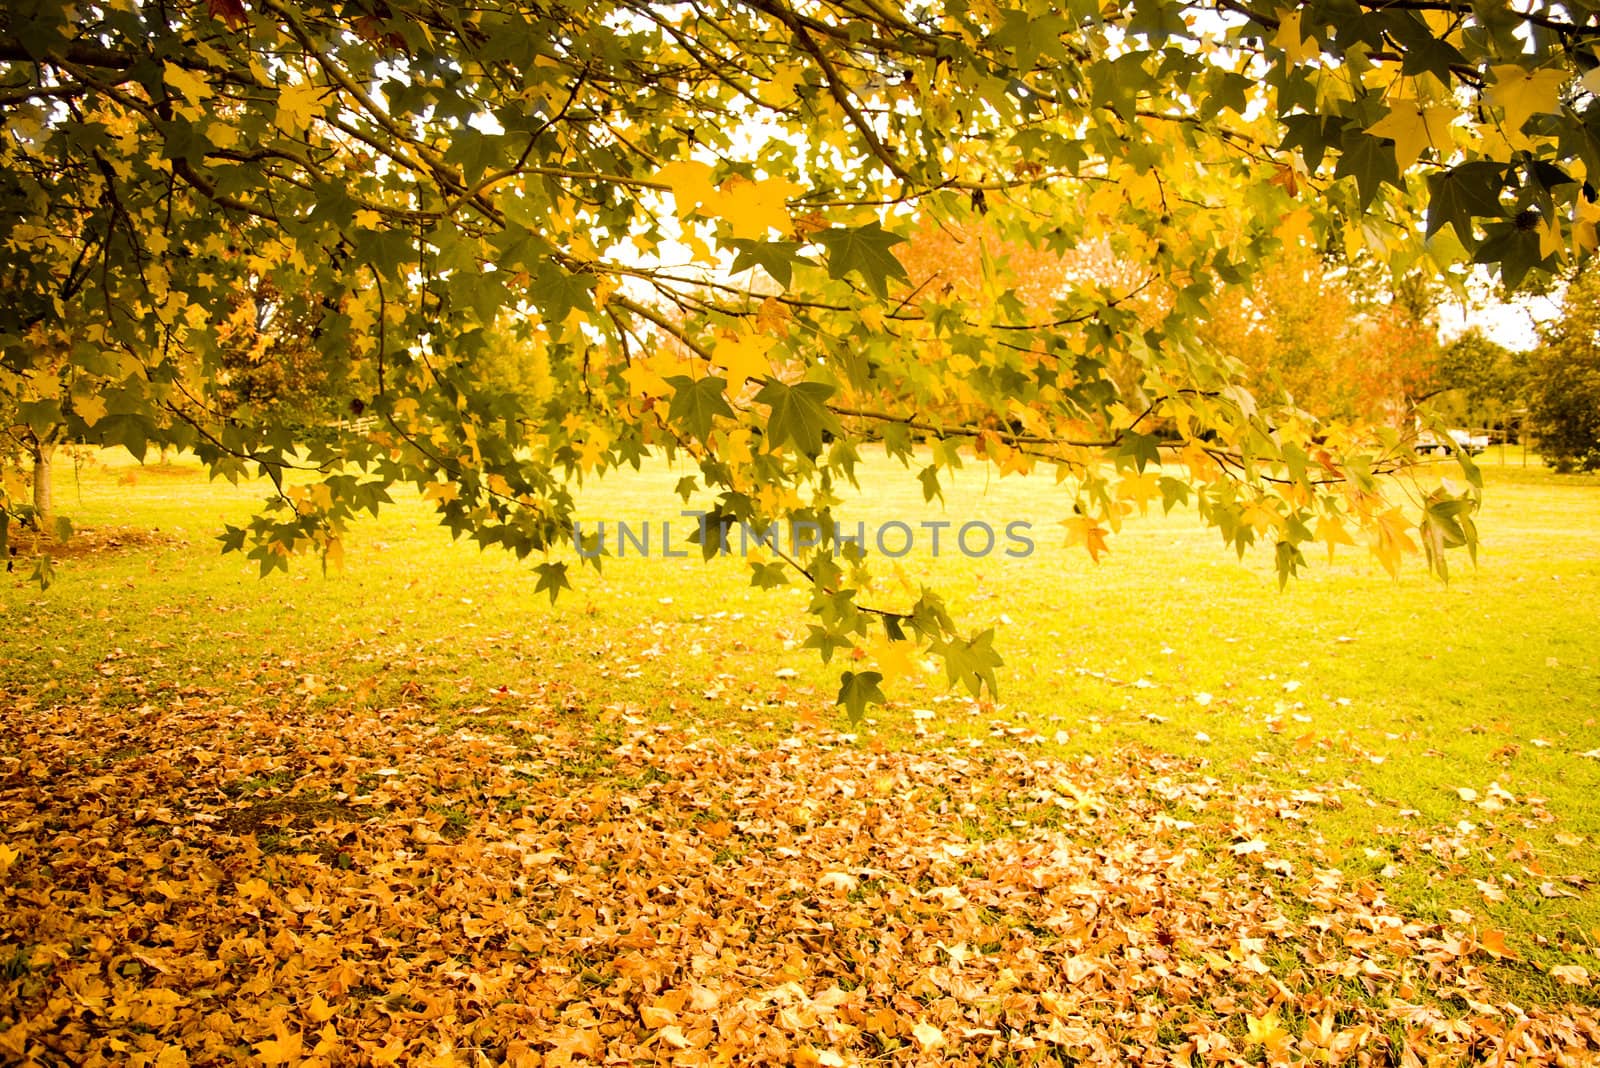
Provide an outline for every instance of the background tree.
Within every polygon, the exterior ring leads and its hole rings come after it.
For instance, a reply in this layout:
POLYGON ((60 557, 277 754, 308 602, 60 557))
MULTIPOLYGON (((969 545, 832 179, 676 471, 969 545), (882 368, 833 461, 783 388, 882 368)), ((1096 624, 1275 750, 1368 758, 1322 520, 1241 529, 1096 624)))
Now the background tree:
MULTIPOLYGON (((1600 164, 1600 106, 1584 80, 1591 18, 1569 7, 1278 3, 936 4, 907 11, 847 2, 604 0, 579 4, 170 0, 162 5, 10 5, 0 13, 0 245, 6 247, 0 361, 20 381, 40 368, 32 331, 72 323, 69 378, 93 383, 99 437, 142 453, 150 443, 190 446, 220 475, 265 472, 278 488, 267 511, 223 541, 273 570, 297 552, 329 551, 356 510, 381 507, 396 482, 418 486, 451 531, 537 557, 537 587, 553 595, 569 583, 566 542, 581 480, 661 450, 699 465, 681 490, 711 513, 709 554, 723 522, 831 521, 866 440, 903 459, 933 491, 966 442, 1004 470, 1055 469, 1073 536, 1093 553, 1132 501, 1190 502, 1238 550, 1265 542, 1287 578, 1312 540, 1336 545, 1360 528, 1387 568, 1418 544, 1442 571, 1445 547, 1470 542, 1473 495, 1425 487, 1406 508, 1387 499, 1380 476, 1409 462, 1399 436, 1340 426, 1243 386, 1237 362, 1196 335, 1214 308, 1303 246, 1374 259, 1399 274, 1466 259, 1497 266, 1508 286, 1593 252, 1599 213, 1581 189, 1600 164), (214 388, 229 369, 225 325, 260 279, 280 293, 318 296, 315 344, 331 368, 335 407, 372 411, 380 424, 309 439, 297 417, 228 418, 214 388), (898 253, 913 226, 980 223, 1014 247, 1062 252, 1098 246, 1139 288, 1080 283, 1031 303, 1004 279, 992 297, 914 284, 898 253), (477 372, 505 327, 542 345, 554 388, 542 405, 477 372)), ((992 682, 992 635, 963 633, 933 592, 903 603, 872 604, 869 563, 831 538, 751 577, 805 585, 823 656, 877 634, 918 644, 976 692, 992 682)), ((871 672, 841 680, 852 712, 881 696, 871 672)))
POLYGON ((1541 327, 1542 340, 1530 360, 1530 421, 1537 446, 1547 465, 1560 472, 1600 470, 1600 275, 1591 269, 1574 278, 1563 296, 1561 316, 1541 327))
POLYGON ((343 381, 352 371, 351 364, 315 344, 321 322, 328 310, 317 293, 285 293, 268 277, 247 277, 231 299, 228 316, 216 326, 220 368, 215 382, 207 392, 223 416, 237 420, 265 412, 278 421, 297 421, 310 428, 350 414, 338 406, 338 398, 351 395, 353 383, 343 381))
POLYGON ((1528 354, 1509 349, 1490 339, 1477 328, 1472 328, 1450 342, 1441 352, 1435 386, 1440 392, 1430 403, 1447 421, 1470 427, 1485 427, 1497 430, 1505 441, 1513 432, 1517 415, 1525 406, 1531 378, 1528 354))
POLYGON ((1438 356, 1435 322, 1426 300, 1387 279, 1379 284, 1353 276, 1350 266, 1331 264, 1315 250, 1304 248, 1281 256, 1273 270, 1259 274, 1249 289, 1217 308, 1201 332, 1207 343, 1239 359, 1247 387, 1263 396, 1282 391, 1304 410, 1347 422, 1406 427, 1412 423, 1414 403, 1431 384, 1438 356))

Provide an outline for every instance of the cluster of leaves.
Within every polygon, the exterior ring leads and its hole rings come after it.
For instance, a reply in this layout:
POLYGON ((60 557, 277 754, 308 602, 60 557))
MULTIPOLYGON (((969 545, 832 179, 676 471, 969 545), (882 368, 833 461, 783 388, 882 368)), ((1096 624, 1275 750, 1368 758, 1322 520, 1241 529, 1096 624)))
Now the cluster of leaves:
MULTIPOLYGON (((534 693, 448 724, 418 707, 316 706, 288 688, 258 686, 246 701, 192 686, 153 709, 76 702, 50 707, 13 694, 14 726, 0 741, 0 1052, 10 1063, 180 1067, 188 1063, 558 1065, 632 1060, 844 1066, 879 1063, 1285 1063, 1578 1063, 1600 1051, 1600 1023, 1591 1004, 1519 1008, 1493 992, 1492 970, 1515 957, 1503 934, 1462 919, 1432 923, 1397 913, 1376 883, 1279 852, 1309 809, 1342 804, 1340 786, 1281 791, 1222 784, 1180 764, 1128 754, 1072 763, 965 745, 879 752, 804 722, 772 745, 726 744, 698 730, 642 721, 618 706, 580 720, 534 693)), ((1584 999, 1591 976, 1581 963, 1551 967, 1552 988, 1584 999)), ((1452 857, 1450 839, 1421 836, 1419 851, 1452 857)))
MULTIPOLYGON (((1283 579, 1298 571, 1307 543, 1366 540, 1391 571, 1419 544, 1442 572, 1444 547, 1473 544, 1471 488, 1416 487, 1409 512, 1378 477, 1410 460, 1400 436, 1323 423, 1242 387, 1239 364, 1196 336, 1220 294, 1307 244, 1407 269, 1467 259, 1498 265, 1508 285, 1594 250, 1599 209, 1585 191, 1600 140, 1587 15, 1568 6, 1342 3, 937 4, 903 13, 872 4, 726 0, 703 4, 389 1, 380 5, 178 0, 161 5, 36 6, 0 12, 0 243, 8 302, 0 311, 0 391, 31 426, 66 417, 68 395, 86 433, 141 454, 152 443, 193 447, 218 475, 267 471, 281 491, 267 512, 223 539, 272 571, 298 552, 336 553, 347 520, 383 505, 397 482, 418 486, 453 533, 538 558, 538 589, 567 587, 576 487, 660 449, 699 464, 681 491, 713 518, 701 549, 715 556, 726 525, 807 521, 832 531, 836 498, 869 439, 915 468, 931 496, 966 448, 1008 472, 1052 467, 1062 479, 1070 537, 1098 556, 1126 515, 1154 500, 1195 505, 1232 548, 1271 545, 1283 579), (332 433, 309 434, 276 405, 244 417, 211 387, 226 381, 240 293, 304 300, 332 408, 373 417, 332 433), (986 262, 983 288, 914 283, 898 254, 912 225, 979 225, 1010 248, 1060 253, 1091 248, 1117 272, 1079 272, 1040 297, 1018 282, 1030 258, 986 262), (510 332, 543 384, 487 373, 510 332)), ((911 604, 871 605, 871 562, 832 536, 751 563, 755 583, 804 582, 824 655, 880 632, 945 657, 952 677, 981 689, 997 659, 984 636, 963 634, 930 592, 911 604)), ((880 696, 871 678, 845 684, 851 705, 880 696)))

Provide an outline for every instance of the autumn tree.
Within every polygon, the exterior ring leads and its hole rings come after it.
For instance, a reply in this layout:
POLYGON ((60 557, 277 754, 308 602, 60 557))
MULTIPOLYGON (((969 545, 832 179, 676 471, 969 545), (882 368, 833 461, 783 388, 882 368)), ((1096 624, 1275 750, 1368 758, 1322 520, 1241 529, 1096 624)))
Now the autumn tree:
MULTIPOLYGON (((1364 537, 1388 568, 1418 543, 1442 569, 1444 548, 1470 541, 1473 493, 1423 487, 1410 504, 1388 500, 1382 475, 1409 462, 1396 436, 1336 425, 1243 386, 1240 364, 1196 335, 1214 309, 1305 246, 1370 257, 1401 274, 1469 260, 1496 266, 1508 286, 1592 252, 1600 213, 1583 189, 1600 162, 1589 10, 1568 5, 1210 2, 869 4, 775 0, 523 2, 175 0, 157 4, 9 5, 0 14, 0 242, 5 248, 0 338, 7 384, 37 372, 34 330, 71 328, 69 378, 98 404, 84 419, 105 442, 191 446, 217 474, 274 476, 280 492, 258 518, 223 538, 271 571, 299 552, 330 551, 356 510, 380 508, 397 482, 418 486, 451 532, 535 558, 536 588, 554 595, 570 583, 570 528, 580 481, 657 452, 693 458, 699 475, 679 488, 709 513, 707 554, 726 523, 831 522, 869 439, 936 487, 964 441, 1007 471, 1055 470, 1075 538, 1096 553, 1131 498, 1188 502, 1236 548, 1265 543, 1285 577, 1301 567, 1306 544, 1364 537), (315 345, 342 373, 330 400, 375 414, 378 423, 308 440, 291 418, 228 419, 213 391, 228 363, 226 324, 253 278, 320 299, 315 345), (982 295, 912 283, 899 254, 913 227, 978 223, 1018 248, 1101 249, 1142 291, 1086 280, 1032 300, 1005 279, 982 295), (552 387, 542 403, 480 370, 506 328, 539 347, 552 387)), ((952 683, 992 685, 993 635, 965 633, 931 590, 904 602, 874 600, 870 562, 832 536, 753 567, 757 584, 797 581, 811 592, 812 644, 827 656, 878 632, 943 659, 952 683)), ((844 673, 840 698, 855 712, 883 695, 871 670, 844 673)))
POLYGON ((1438 357, 1437 327, 1430 307, 1413 295, 1397 293, 1390 279, 1363 278, 1361 269, 1333 261, 1313 250, 1304 248, 1281 255, 1273 270, 1262 272, 1231 300, 1220 302, 1200 333, 1207 343, 1232 355, 1242 364, 1245 385, 1258 394, 1284 393, 1301 407, 1326 419, 1401 427, 1413 423, 1415 402, 1431 390, 1438 357))

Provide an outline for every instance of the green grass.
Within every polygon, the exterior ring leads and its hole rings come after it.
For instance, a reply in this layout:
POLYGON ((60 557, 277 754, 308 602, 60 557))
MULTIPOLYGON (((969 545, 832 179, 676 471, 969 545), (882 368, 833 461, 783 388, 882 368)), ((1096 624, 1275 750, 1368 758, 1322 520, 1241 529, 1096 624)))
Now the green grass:
MULTIPOLYGON (((1188 513, 1131 520, 1100 564, 1061 544, 1059 517, 1071 507, 1046 477, 1000 479, 973 465, 948 493, 944 519, 1031 520, 1039 549, 1025 560, 916 553, 901 563, 908 579, 940 588, 965 626, 998 628, 1000 703, 973 703, 932 675, 903 679, 861 731, 891 745, 916 745, 919 730, 1074 757, 1130 748, 1186 757, 1194 773, 1274 794, 1317 789, 1329 803, 1303 806, 1304 821, 1261 820, 1275 847, 1373 882, 1392 901, 1424 920, 1470 911, 1472 927, 1504 929, 1522 957, 1546 963, 1583 958, 1600 939, 1600 761, 1582 756, 1600 745, 1600 479, 1559 476, 1489 456, 1479 566, 1456 558, 1449 586, 1430 578, 1416 562, 1395 582, 1360 550, 1317 565, 1280 594, 1266 552, 1240 562, 1188 513), (1505 900, 1486 901, 1479 881, 1498 883, 1505 900), (1545 897, 1540 884, 1577 896, 1545 897)), ((20 564, 4 585, 0 676, 12 694, 45 704, 91 701, 137 709, 187 694, 225 694, 234 702, 430 703, 447 726, 485 720, 480 708, 517 713, 513 731, 537 731, 538 721, 612 707, 773 737, 799 714, 830 715, 835 676, 798 646, 806 631, 798 590, 755 591, 740 560, 611 559, 553 607, 511 557, 452 542, 413 498, 353 532, 342 572, 324 576, 313 559, 264 581, 242 556, 218 556, 213 535, 257 506, 263 487, 209 483, 191 462, 143 468, 109 454, 58 470, 58 502, 79 526, 152 529, 175 541, 66 558, 48 592, 29 585, 20 564)), ((673 521, 679 540, 687 530, 665 466, 605 479, 582 497, 589 520, 673 521)), ((845 514, 869 523, 941 517, 908 473, 874 458, 845 514)), ((908 592, 891 579, 865 600, 902 608, 908 592)), ((1528 969, 1507 968, 1508 984, 1540 982, 1528 969)), ((975 816, 975 834, 1010 818, 975 816)), ((1237 829, 1216 827, 1221 853, 1237 829)))

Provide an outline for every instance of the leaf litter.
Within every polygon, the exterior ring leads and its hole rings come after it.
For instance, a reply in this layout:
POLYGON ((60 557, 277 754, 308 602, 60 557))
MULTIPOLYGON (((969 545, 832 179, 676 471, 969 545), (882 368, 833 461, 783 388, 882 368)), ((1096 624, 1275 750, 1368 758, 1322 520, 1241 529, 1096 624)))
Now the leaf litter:
MULTIPOLYGON (((157 707, 17 706, 0 752, 0 1061, 45 1065, 353 1064, 390 1065, 1089 1063, 1593 1063, 1600 1037, 1593 1005, 1517 1006, 1497 997, 1484 967, 1510 959, 1503 933, 1407 918, 1369 882, 1274 855, 1274 830, 1327 796, 1201 779, 1185 763, 1130 751, 1063 762, 995 747, 876 748, 810 720, 770 742, 736 743, 697 727, 652 722, 617 705, 589 717, 527 701, 453 720, 422 707, 330 707, 270 692, 240 707, 200 693, 157 707)), ((1589 971, 1569 964, 1551 977, 1573 992, 1587 990, 1589 971)))

